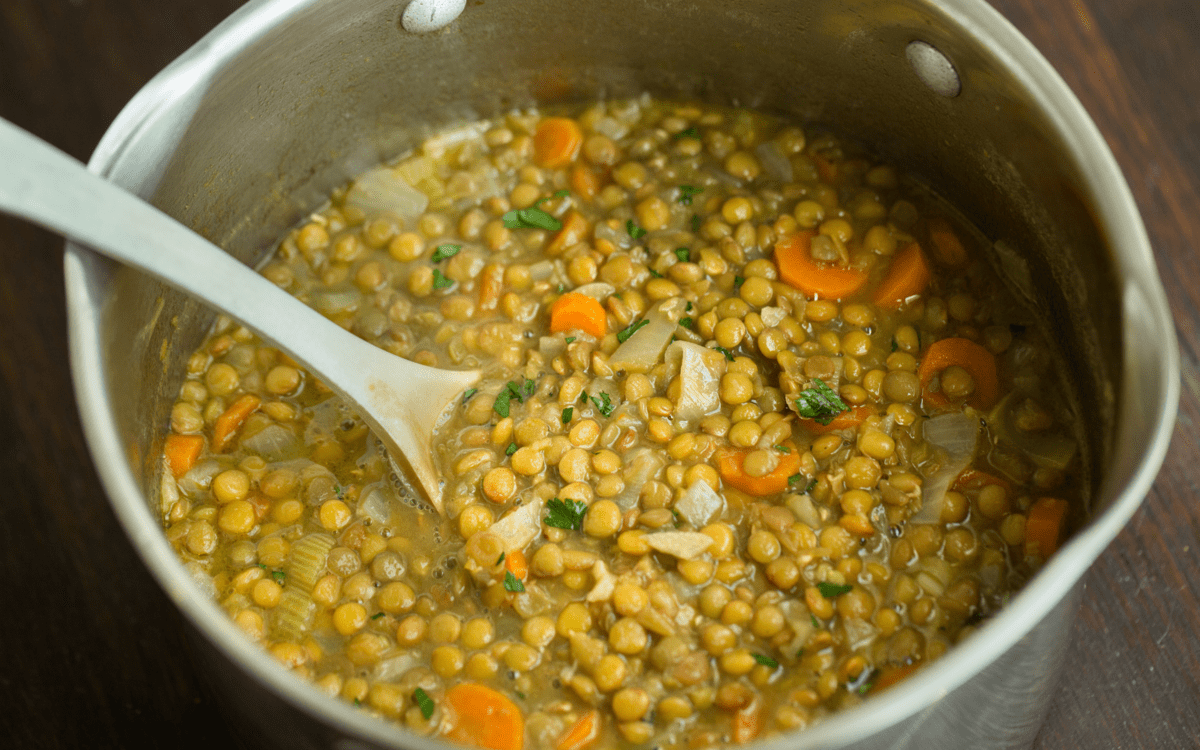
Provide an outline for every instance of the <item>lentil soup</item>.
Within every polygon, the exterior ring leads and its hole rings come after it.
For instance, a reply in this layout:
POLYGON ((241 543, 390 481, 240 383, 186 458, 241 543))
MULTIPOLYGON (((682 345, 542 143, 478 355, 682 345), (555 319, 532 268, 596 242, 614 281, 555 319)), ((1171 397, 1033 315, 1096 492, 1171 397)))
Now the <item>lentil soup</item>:
POLYGON ((434 438, 446 512, 439 516, 407 488, 366 426, 319 382, 233 321, 223 318, 189 361, 166 440, 162 496, 165 531, 179 554, 248 636, 317 688, 414 731, 488 748, 690 747, 736 744, 803 727, 899 682, 968 636, 1056 551, 1071 509, 1081 507, 1081 462, 1068 398, 1042 330, 1008 297, 968 226, 920 187, 845 142, 751 111, 642 99, 598 103, 554 117, 524 111, 434 136, 397 163, 364 173, 282 240, 263 272, 271 281, 388 352, 433 366, 482 369, 484 380, 453 403, 434 438))

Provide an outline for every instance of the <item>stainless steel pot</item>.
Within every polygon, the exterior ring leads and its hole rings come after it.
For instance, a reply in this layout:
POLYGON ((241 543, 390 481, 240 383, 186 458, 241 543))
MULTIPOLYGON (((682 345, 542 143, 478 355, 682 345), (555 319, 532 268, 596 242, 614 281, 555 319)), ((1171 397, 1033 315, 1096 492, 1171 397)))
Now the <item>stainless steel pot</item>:
MULTIPOLYGON (((121 113, 98 146, 89 166, 182 220, 247 262, 258 261, 280 235, 346 177, 400 151, 421 135, 449 123, 532 103, 642 92, 755 106, 834 126, 935 186, 994 240, 1001 270, 1051 322, 1069 361, 1090 450, 1093 507, 1088 522, 1006 609, 967 642, 904 684, 771 747, 812 748, 1015 748, 1029 745, 1048 705, 1079 598, 1079 579, 1140 504, 1164 456, 1178 400, 1178 355, 1167 305, 1136 207, 1109 150, 1075 98, 1042 57, 983 0, 746 0, 742 2, 513 0, 474 3, 444 29, 422 34, 409 31, 453 19, 464 0, 412 0, 357 0, 257 0, 242 8, 148 84, 121 113)), ((291 677, 238 631, 174 555, 160 529, 155 503, 162 427, 182 376, 184 358, 200 341, 212 314, 151 280, 69 245, 66 266, 73 371, 87 438, 118 517, 148 567, 189 623, 201 662, 250 746, 303 748, 434 747, 439 745, 383 724, 291 677)))

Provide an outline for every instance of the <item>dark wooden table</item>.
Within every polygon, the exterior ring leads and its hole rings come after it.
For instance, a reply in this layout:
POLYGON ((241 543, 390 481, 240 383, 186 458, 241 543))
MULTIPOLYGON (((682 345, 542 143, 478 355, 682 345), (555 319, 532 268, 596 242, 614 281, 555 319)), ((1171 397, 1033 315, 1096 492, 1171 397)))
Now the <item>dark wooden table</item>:
MULTIPOLYGON (((1069 673, 1034 747, 1049 750, 1072 748, 1171 748, 1200 746, 1200 504, 1195 501, 1200 468, 1200 387, 1197 375, 1200 313, 1200 12, 1194 0, 991 0, 1047 56, 1094 116, 1124 170, 1146 221, 1170 298, 1183 351, 1185 389, 1174 441, 1161 475, 1142 509, 1086 577, 1086 595, 1067 662, 1069 673)), ((60 240, 20 222, 0 216, 0 571, 0 748, 226 747, 233 740, 189 662, 178 619, 129 549, 102 493, 83 440, 68 371, 60 240)), ((149 78, 240 4, 233 0, 0 0, 0 114, 84 160, 121 107, 149 78)))

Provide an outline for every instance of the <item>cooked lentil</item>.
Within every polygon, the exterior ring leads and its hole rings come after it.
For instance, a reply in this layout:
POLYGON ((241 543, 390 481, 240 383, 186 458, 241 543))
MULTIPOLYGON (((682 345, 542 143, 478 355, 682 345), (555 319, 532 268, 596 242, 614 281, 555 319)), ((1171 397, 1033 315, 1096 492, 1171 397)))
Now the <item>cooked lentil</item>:
POLYGON ((405 158, 356 182, 284 238, 263 274, 330 318, 398 356, 439 367, 482 368, 486 379, 459 402, 435 437, 435 458, 445 477, 443 518, 412 497, 361 420, 287 357, 224 318, 192 358, 170 421, 172 438, 201 437, 205 447, 181 466, 169 443, 162 500, 167 535, 188 567, 205 576, 235 623, 290 669, 329 693, 420 733, 472 740, 448 703, 454 686, 481 685, 515 703, 526 729, 506 747, 551 747, 595 724, 595 746, 694 747, 739 742, 805 727, 937 657, 999 607, 1052 553, 1033 501, 1050 493, 1080 507, 1080 458, 1053 358, 1036 325, 1005 295, 969 231, 923 190, 832 136, 812 134, 759 113, 643 99, 589 105, 572 116, 581 136, 562 166, 550 166, 538 153, 539 113, 520 112, 433 137, 405 158), (782 254, 797 237, 811 238, 811 276, 831 271, 863 280, 842 298, 797 289, 782 254), (595 300, 600 335, 549 327, 549 308, 570 291, 595 300), (917 245, 932 274, 898 300, 878 297, 903 252, 917 245), (253 403, 227 440, 216 435, 237 403, 253 403), (941 250, 947 242, 971 249, 965 267, 941 250), (382 211, 377 201, 391 189, 409 204, 382 211))

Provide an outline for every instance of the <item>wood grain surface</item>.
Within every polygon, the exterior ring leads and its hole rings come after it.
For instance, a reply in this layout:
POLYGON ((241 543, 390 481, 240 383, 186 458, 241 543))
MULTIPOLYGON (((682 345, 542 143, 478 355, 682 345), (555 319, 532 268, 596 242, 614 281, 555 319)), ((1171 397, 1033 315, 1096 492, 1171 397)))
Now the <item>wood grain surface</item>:
MULTIPOLYGON (((1184 361, 1183 402, 1167 462, 1143 508, 1087 575, 1083 607, 1067 662, 1068 673, 1034 747, 1044 750, 1075 748, 1179 748, 1200 746, 1200 440, 1200 374, 1197 365, 1200 289, 1200 12, 1194 0, 993 0, 993 4, 1047 56, 1093 115, 1127 176, 1147 224, 1174 313, 1184 361)), ((105 500, 81 434, 68 371, 61 240, 21 222, 0 216, 0 564, 4 612, 0 616, 0 748, 159 748, 226 747, 235 742, 188 660, 178 618, 129 548, 105 500)), ((0 0, 0 114, 84 160, 121 107, 150 77, 241 4, 233 0, 0 0)))

